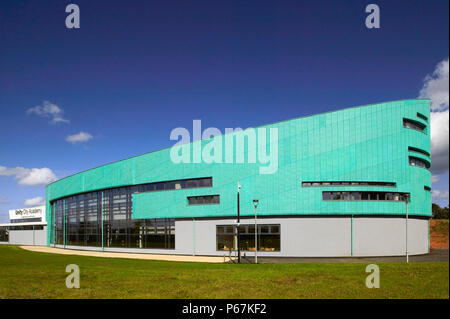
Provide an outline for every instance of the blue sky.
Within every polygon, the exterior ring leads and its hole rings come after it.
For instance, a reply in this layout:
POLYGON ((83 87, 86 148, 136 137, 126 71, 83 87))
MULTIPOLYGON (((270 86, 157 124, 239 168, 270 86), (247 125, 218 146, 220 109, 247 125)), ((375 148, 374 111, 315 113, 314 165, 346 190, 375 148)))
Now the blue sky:
MULTIPOLYGON (((421 91, 433 98, 445 96, 446 82, 446 100, 435 108, 438 128, 436 134, 446 130, 447 138, 436 138, 438 156, 448 159, 448 122, 443 116, 448 109, 449 1, 419 1, 198 1, 194 3, 177 1, 23 1, 13 0, 0 2, 0 222, 7 220, 7 210, 24 206, 26 200, 45 196, 45 187, 41 185, 48 178, 59 178, 106 163, 173 145, 168 136, 174 127, 192 127, 192 120, 201 119, 203 125, 220 128, 253 126, 347 107, 399 99, 419 97, 421 91), (368 3, 377 3, 381 11, 381 29, 366 29, 364 22, 366 17, 365 8, 368 3), (70 3, 78 4, 81 15, 81 29, 67 29, 65 7, 70 3), (434 81, 424 92, 424 79, 429 74, 434 81), (82 142, 66 141, 69 135, 77 135, 82 142), (443 75, 435 71, 444 60, 443 75)), ((444 206, 448 205, 448 166, 441 165, 434 173, 435 201, 444 206)))

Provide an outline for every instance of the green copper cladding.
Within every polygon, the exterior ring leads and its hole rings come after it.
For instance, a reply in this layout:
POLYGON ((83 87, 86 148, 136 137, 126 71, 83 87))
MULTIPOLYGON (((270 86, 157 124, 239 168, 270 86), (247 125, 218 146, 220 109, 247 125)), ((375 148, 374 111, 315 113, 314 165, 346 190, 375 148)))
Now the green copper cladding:
MULTIPOLYGON (((423 99, 412 99, 368 105, 265 125, 259 128, 276 128, 278 132, 278 170, 273 174, 259 174, 260 163, 227 164, 223 163, 202 163, 174 164, 170 158, 170 148, 130 158, 85 171, 57 181, 47 186, 47 219, 53 223, 50 202, 75 194, 123 186, 189 178, 212 177, 214 186, 206 188, 184 189, 157 192, 137 193, 133 195, 133 218, 190 218, 236 216, 236 189, 238 180, 242 184, 241 195, 241 216, 251 216, 253 212, 252 200, 257 197, 260 203, 257 215, 405 215, 404 202, 382 201, 322 201, 322 191, 372 191, 403 192, 412 194, 409 209, 409 215, 431 216, 431 192, 424 190, 424 186, 431 187, 431 174, 428 169, 409 165, 409 155, 431 162, 429 156, 408 150, 409 146, 430 153, 430 122, 416 116, 418 112, 430 119, 430 101, 423 99), (344 186, 324 187, 302 187, 302 181, 343 181, 388 182, 395 183, 395 187, 344 186), (220 195, 220 204, 188 206, 187 196, 220 195), (404 127, 403 118, 411 119, 426 125, 424 132, 404 127)), ((211 139, 188 144, 192 152, 194 143, 208 144, 211 139)), ((215 138, 222 139, 224 150, 226 134, 215 138)), ((50 233, 53 227, 47 227, 50 233)))

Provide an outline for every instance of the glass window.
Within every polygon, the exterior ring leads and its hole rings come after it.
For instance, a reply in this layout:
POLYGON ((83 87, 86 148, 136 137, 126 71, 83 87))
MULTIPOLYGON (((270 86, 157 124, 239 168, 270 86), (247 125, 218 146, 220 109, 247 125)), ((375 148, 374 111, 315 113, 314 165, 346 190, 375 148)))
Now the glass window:
POLYGON ((421 132, 423 132, 426 126, 423 124, 419 122, 413 120, 407 119, 403 119, 403 125, 404 127, 420 131, 421 132))
POLYGON ((431 156, 430 155, 428 152, 418 148, 412 147, 408 147, 408 151, 419 153, 427 156, 431 156))
POLYGON ((319 186, 323 187, 336 186, 380 186, 395 187, 396 184, 391 182, 368 182, 362 181, 364 182, 354 181, 335 181, 331 182, 328 181, 324 182, 302 182, 302 186, 305 187, 310 187, 319 186))
POLYGON ((264 233, 269 233, 269 226, 267 225, 261 225, 260 228, 260 232, 266 234, 264 233))
POLYGON ((417 117, 418 117, 424 120, 424 121, 428 121, 428 118, 424 115, 418 112, 417 113, 417 117))
MULTIPOLYGON (((280 251, 280 225, 258 225, 258 232, 257 236, 258 246, 258 251, 280 251)), ((217 226, 216 230, 217 246, 217 250, 229 251, 230 250, 237 250, 237 233, 235 230, 225 234, 221 230, 231 228, 236 230, 236 226, 232 225, 230 226, 217 226)), ((246 251, 255 251, 255 229, 254 225, 240 225, 240 249, 246 251)))
POLYGON ((406 196, 410 195, 402 193, 382 192, 369 192, 361 191, 359 192, 322 192, 323 200, 335 200, 358 201, 363 200, 378 201, 382 201, 386 200, 391 201, 404 201, 406 196))
POLYGON ((52 205, 53 212, 52 243, 79 246, 93 246, 100 247, 102 243, 102 213, 103 215, 103 242, 106 247, 153 248, 175 249, 175 219, 162 219, 136 220, 132 219, 132 193, 136 191, 136 187, 123 187, 116 189, 112 189, 101 192, 95 192, 74 196, 66 199, 54 201, 52 205), (153 237, 146 234, 146 222, 150 227, 157 225, 159 228, 153 227, 153 237), (64 226, 65 228, 65 239, 64 236, 64 226))
POLYGON ((413 166, 421 167, 427 169, 429 168, 429 164, 425 161, 421 159, 414 157, 409 157, 409 164, 413 166))
POLYGON ((340 200, 342 199, 341 194, 340 192, 331 192, 331 200, 340 200))
POLYGON ((270 228, 271 230, 269 231, 273 234, 279 234, 280 232, 280 226, 278 225, 271 225, 270 228))
POLYGON ((331 194, 331 192, 323 192, 322 194, 323 200, 330 200, 332 199, 331 194))
POLYGON ((342 192, 341 195, 341 200, 350 200, 351 198, 351 196, 349 192, 342 192))
POLYGON ((351 192, 350 195, 350 199, 353 200, 361 200, 361 192, 351 192))
MULTIPOLYGON (((121 187, 72 196, 51 202, 52 212, 51 235, 51 242, 58 245, 101 246, 102 242, 102 225, 103 227, 103 243, 107 247, 165 248, 170 249, 175 249, 175 223, 173 219, 159 219, 137 220, 132 219, 132 193, 180 189, 192 187, 212 187, 212 177, 188 179, 121 187), (147 235, 147 229, 151 231, 147 235), (148 222, 149 228, 146 228, 148 222)), ((209 195, 207 196, 200 196, 197 200, 202 203, 220 203, 220 195, 209 195)))
POLYGON ((193 205, 212 204, 219 204, 220 202, 220 196, 218 195, 207 195, 203 196, 192 196, 188 197, 188 205, 193 205))

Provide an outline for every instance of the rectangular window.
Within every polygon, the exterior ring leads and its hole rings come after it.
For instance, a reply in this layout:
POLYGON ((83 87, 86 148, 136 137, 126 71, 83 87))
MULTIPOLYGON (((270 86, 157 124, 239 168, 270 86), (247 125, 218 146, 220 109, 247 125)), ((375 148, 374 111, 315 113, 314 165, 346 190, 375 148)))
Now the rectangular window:
POLYGON ((370 192, 360 191, 358 192, 322 192, 322 199, 325 201, 343 200, 348 201, 406 201, 406 196, 410 195, 405 193, 381 192, 370 192))
MULTIPOLYGON (((280 225, 258 225, 257 242, 258 246, 257 247, 258 251, 280 251, 280 225)), ((220 225, 216 227, 217 250, 224 251, 237 250, 237 228, 233 225, 220 225)), ((255 251, 255 226, 251 224, 247 225, 240 225, 240 248, 244 251, 255 251)))
POLYGON ((36 218, 31 218, 17 219, 13 219, 12 218, 11 223, 17 223, 34 222, 41 222, 42 220, 42 218, 40 217, 36 218))
POLYGON ((359 186, 390 187, 395 187, 397 183, 391 182, 378 182, 356 181, 324 181, 322 182, 302 182, 302 186, 305 187, 326 187, 333 186, 331 187, 338 186, 359 186))
POLYGON ((219 204, 220 202, 220 196, 218 195, 207 195, 203 196, 192 196, 188 197, 188 205, 196 205, 215 204, 219 204))

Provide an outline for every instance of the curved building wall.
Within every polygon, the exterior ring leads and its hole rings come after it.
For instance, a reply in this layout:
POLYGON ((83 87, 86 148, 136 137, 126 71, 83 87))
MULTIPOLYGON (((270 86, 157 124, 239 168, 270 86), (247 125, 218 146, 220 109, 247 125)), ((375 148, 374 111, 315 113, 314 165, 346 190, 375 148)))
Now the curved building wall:
MULTIPOLYGON (((405 206, 402 195, 410 195, 409 216, 431 217, 431 174, 428 168, 430 164, 429 104, 429 100, 415 99, 376 104, 346 109, 262 126, 257 129, 267 129, 264 139, 256 135, 257 144, 262 144, 269 150, 268 142, 275 137, 278 153, 271 174, 261 174, 260 169, 264 164, 257 163, 173 163, 170 158, 170 148, 119 161, 70 176, 47 186, 47 219, 54 225, 54 212, 58 202, 65 214, 65 202, 72 196, 96 191, 97 224, 104 223, 105 213, 99 213, 105 203, 105 192, 111 192, 115 188, 189 179, 211 178, 212 186, 185 188, 173 188, 173 182, 166 192, 155 188, 149 191, 130 190, 125 197, 129 207, 126 212, 128 220, 169 219, 222 218, 235 216, 237 210, 236 201, 237 181, 242 185, 240 211, 242 216, 252 216, 254 212, 252 199, 259 199, 258 216, 264 217, 291 216, 405 216, 405 206), (205 205, 189 205, 189 196, 217 196, 217 203, 205 205)), ((231 140, 235 143, 247 133, 244 131, 186 144, 192 158, 193 151, 199 146, 203 147, 213 142, 221 144, 222 153, 226 152, 225 145, 231 140)), ((49 227, 49 245, 53 239, 55 227, 49 227)), ((246 145, 245 155, 257 152, 246 145)), ((232 161, 236 162, 236 153, 232 161)), ((96 236, 100 236, 99 227, 96 236)))

